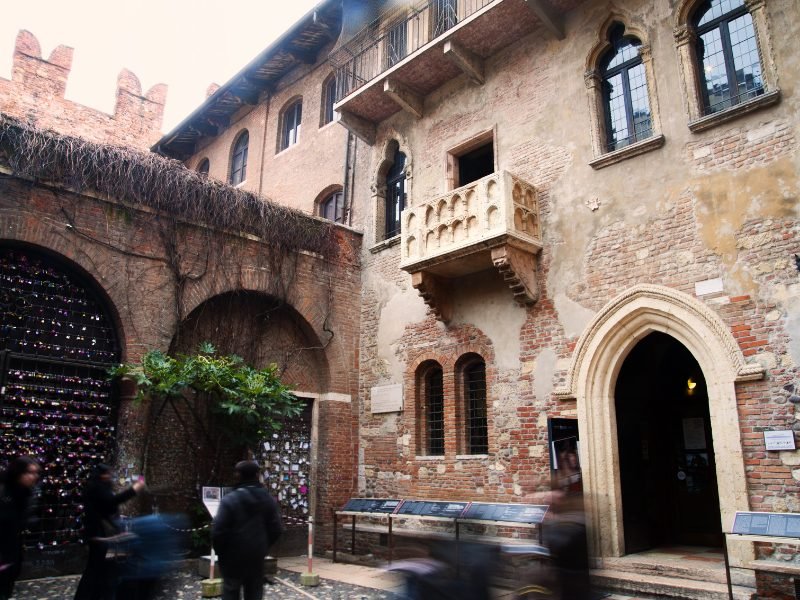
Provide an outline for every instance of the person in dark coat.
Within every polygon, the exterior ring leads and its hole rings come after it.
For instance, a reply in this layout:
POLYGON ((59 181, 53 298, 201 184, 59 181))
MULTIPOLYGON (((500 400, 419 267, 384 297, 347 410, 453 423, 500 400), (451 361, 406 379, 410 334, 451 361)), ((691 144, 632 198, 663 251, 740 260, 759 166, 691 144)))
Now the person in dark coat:
POLYGON ((33 514, 34 492, 41 470, 39 463, 32 457, 22 456, 12 460, 7 469, 0 477, 0 600, 6 600, 11 597, 15 583, 20 574, 23 556, 23 531, 33 514))
POLYGON ((264 560, 270 546, 276 542, 283 530, 278 504, 258 480, 259 468, 254 461, 240 461, 235 468, 240 481, 234 490, 223 497, 213 524, 212 535, 213 547, 218 555, 223 581, 223 600, 240 600, 240 590, 244 590, 244 600, 262 600, 264 592, 264 560))
POLYGON ((113 543, 114 537, 121 533, 118 509, 119 505, 134 497, 144 489, 145 483, 140 480, 118 493, 114 493, 112 482, 112 470, 108 465, 100 464, 94 470, 88 481, 83 494, 84 512, 83 535, 89 551, 87 563, 75 594, 75 600, 114 600, 116 580, 113 565, 109 564, 106 559, 109 548, 113 543))

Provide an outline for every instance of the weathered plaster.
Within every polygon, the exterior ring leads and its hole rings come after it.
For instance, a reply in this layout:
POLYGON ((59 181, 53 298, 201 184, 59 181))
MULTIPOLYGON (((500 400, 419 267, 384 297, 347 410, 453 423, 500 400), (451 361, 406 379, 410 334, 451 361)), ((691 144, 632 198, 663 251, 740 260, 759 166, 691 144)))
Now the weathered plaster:
POLYGON ((508 288, 494 271, 486 271, 472 276, 459 279, 453 286, 454 309, 452 323, 473 324, 493 341, 497 368, 501 370, 519 369, 520 341, 520 332, 526 320, 526 310, 516 305, 508 288))
POLYGON ((537 400, 543 401, 549 398, 553 388, 553 376, 556 370, 556 365, 558 358, 553 348, 547 347, 542 350, 535 360, 534 379, 534 391, 537 400))
POLYGON ((427 313, 427 308, 417 291, 410 287, 402 289, 390 283, 381 285, 376 288, 382 292, 383 296, 377 335, 379 358, 384 362, 390 381, 394 383, 403 382, 404 365, 396 351, 399 338, 403 335, 406 325, 424 320, 427 313))
POLYGON ((555 306, 559 317, 559 321, 562 326, 567 337, 575 337, 581 334, 593 317, 595 313, 570 299, 565 293, 557 293, 554 298, 555 306))

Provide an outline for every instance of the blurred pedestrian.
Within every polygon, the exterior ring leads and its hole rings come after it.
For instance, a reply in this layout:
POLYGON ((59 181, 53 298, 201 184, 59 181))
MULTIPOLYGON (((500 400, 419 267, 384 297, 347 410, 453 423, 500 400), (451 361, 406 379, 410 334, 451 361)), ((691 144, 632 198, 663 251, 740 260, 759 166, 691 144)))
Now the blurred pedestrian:
POLYGON ((162 581, 179 559, 183 557, 184 539, 183 532, 187 531, 188 520, 180 515, 171 515, 153 514, 130 519, 126 528, 129 534, 124 544, 127 557, 122 564, 117 593, 117 600, 152 600, 159 591, 162 581))
POLYGON ((283 530, 278 504, 259 481, 259 467, 254 461, 240 461, 235 467, 239 482, 233 491, 223 497, 213 524, 212 535, 213 546, 218 556, 223 579, 223 600, 240 600, 240 591, 244 591, 244 600, 262 600, 264 591, 264 560, 270 546, 276 542, 283 530))
POLYGON ((23 531, 33 515, 34 509, 34 492, 40 476, 41 468, 37 460, 29 456, 20 456, 12 460, 4 473, 0 474, 0 600, 6 600, 11 597, 15 583, 20 574, 23 557, 23 531))
POLYGON ((94 470, 87 483, 83 495, 84 512, 83 521, 83 534, 85 542, 88 546, 88 560, 75 594, 75 600, 114 600, 117 574, 116 567, 107 557, 110 548, 114 547, 120 541, 118 536, 123 532, 119 520, 119 505, 136 496, 146 486, 142 478, 119 493, 114 492, 112 480, 112 468, 100 463, 94 470))

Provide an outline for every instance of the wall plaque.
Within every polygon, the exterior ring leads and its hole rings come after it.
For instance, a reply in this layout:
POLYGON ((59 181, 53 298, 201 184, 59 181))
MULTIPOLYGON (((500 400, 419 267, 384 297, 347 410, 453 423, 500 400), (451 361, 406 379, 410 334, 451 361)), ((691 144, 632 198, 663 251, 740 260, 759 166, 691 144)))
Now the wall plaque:
POLYGON ((763 431, 764 435, 766 450, 770 451, 789 450, 793 450, 797 447, 795 445, 794 432, 791 430, 781 430, 779 431, 763 431))
POLYGON ((401 412, 403 409, 403 388, 402 384, 391 384, 389 385, 375 386, 371 388, 371 414, 395 412, 401 412))
POLYGON ((450 518, 458 518, 462 514, 469 503, 465 502, 429 501, 421 501, 405 500, 396 514, 410 516, 426 516, 450 518))

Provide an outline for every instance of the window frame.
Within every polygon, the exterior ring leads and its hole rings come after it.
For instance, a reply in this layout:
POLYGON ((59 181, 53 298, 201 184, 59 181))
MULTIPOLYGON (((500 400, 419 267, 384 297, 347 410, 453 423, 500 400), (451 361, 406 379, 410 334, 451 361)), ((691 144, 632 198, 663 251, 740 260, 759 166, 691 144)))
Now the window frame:
POLYGON ((336 102, 336 98, 337 84, 335 74, 331 74, 323 83, 322 92, 323 97, 321 114, 320 127, 323 127, 338 120, 338 114, 333 108, 336 102))
POLYGON ((196 172, 200 175, 206 178, 209 176, 210 168, 210 161, 208 157, 203 157, 198 163, 196 168, 196 172))
POLYGON ((406 181, 406 170, 407 156, 398 148, 394 155, 392 163, 386 175, 386 187, 384 221, 384 240, 399 236, 401 232, 402 212, 406 205, 407 196, 406 181), (402 162, 399 161, 402 156, 402 162))
POLYGON ((249 149, 249 131, 245 129, 236 136, 232 146, 230 168, 228 180, 230 185, 237 186, 245 182, 247 178, 247 165, 249 149), (237 164, 239 157, 241 161, 239 165, 237 164))
POLYGON ((755 97, 717 112, 706 115, 703 110, 702 77, 699 71, 701 67, 696 51, 697 33, 693 24, 695 16, 706 0, 683 0, 676 10, 676 22, 674 30, 674 41, 679 56, 682 75, 681 82, 683 87, 689 130, 695 133, 704 131, 737 118, 748 113, 777 104, 781 97, 778 75, 775 65, 771 31, 766 8, 767 0, 744 0, 745 8, 752 18, 761 69, 761 76, 764 93, 755 97))
POLYGON ((630 15, 614 12, 607 19, 599 30, 597 41, 588 54, 584 79, 590 106, 591 134, 593 157, 588 164, 595 170, 603 168, 644 153, 658 149, 664 145, 666 139, 662 133, 657 89, 651 48, 645 30, 635 25, 630 15), (608 150, 605 101, 603 89, 602 61, 613 48, 611 41, 612 29, 620 26, 624 27, 624 37, 639 40, 638 53, 644 70, 651 121, 651 135, 641 140, 612 151, 608 150))
POLYGON ((460 377, 462 385, 460 402, 463 417, 461 431, 463 438, 463 455, 485 455, 489 454, 488 415, 488 392, 486 363, 481 357, 475 356, 467 360, 460 369, 460 377), (482 379, 476 382, 481 386, 476 390, 469 380, 474 369, 480 369, 482 379), (479 430, 476 435, 475 429, 479 430))
POLYGON ((296 98, 287 104, 286 108, 281 113, 281 124, 279 144, 279 153, 297 144, 300 140, 302 121, 302 98, 296 98))
POLYGON ((344 224, 345 217, 344 204, 344 197, 343 190, 339 189, 332 192, 325 196, 319 204, 319 216, 335 223, 344 224), (333 201, 334 209, 334 218, 332 219, 326 214, 328 207, 331 203, 333 201))

